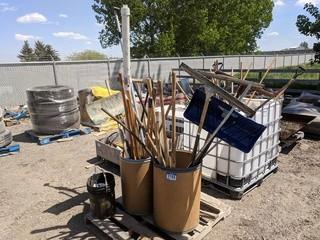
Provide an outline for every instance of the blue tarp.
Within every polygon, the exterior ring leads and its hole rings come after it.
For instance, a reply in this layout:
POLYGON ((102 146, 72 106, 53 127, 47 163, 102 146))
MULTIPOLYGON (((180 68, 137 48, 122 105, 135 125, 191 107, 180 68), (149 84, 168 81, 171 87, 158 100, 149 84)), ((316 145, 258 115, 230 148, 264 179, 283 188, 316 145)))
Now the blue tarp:
MULTIPOLYGON (((250 152, 252 148, 255 144, 258 139, 262 134, 266 127, 250 119, 243 116, 235 110, 226 122, 218 132, 216 136, 229 144, 234 147, 246 153, 250 152)), ((223 120, 232 107, 229 105, 216 98, 212 98, 209 104, 208 110, 204 124, 203 129, 209 132, 209 133, 213 133, 215 130, 223 120)), ((184 113, 184 117, 193 123, 197 125, 199 124, 201 115, 205 100, 205 94, 200 90, 196 90, 192 98, 190 103, 184 113)))

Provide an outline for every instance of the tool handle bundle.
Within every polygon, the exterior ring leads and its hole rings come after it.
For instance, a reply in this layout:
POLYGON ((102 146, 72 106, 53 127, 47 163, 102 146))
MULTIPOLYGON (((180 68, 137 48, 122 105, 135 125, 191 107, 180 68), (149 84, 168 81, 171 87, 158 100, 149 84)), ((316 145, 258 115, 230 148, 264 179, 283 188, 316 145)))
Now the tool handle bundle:
POLYGON ((171 103, 167 109, 164 108, 163 83, 160 81, 154 82, 150 79, 146 79, 141 83, 145 84, 147 92, 144 100, 135 82, 133 84, 134 90, 139 100, 139 104, 136 109, 133 107, 135 99, 130 88, 130 87, 125 86, 121 73, 118 78, 121 88, 122 98, 125 110, 125 119, 121 120, 115 116, 114 116, 106 109, 101 109, 120 125, 124 130, 125 155, 130 158, 137 160, 141 159, 145 159, 149 157, 166 167, 175 167, 175 149, 176 143, 175 124, 175 110, 176 88, 176 76, 173 72, 172 76, 173 86, 171 103), (166 119, 171 109, 172 113, 172 121, 173 131, 171 145, 167 136, 166 127, 166 119), (155 106, 156 100, 159 100, 160 104, 160 108, 157 112, 155 106))

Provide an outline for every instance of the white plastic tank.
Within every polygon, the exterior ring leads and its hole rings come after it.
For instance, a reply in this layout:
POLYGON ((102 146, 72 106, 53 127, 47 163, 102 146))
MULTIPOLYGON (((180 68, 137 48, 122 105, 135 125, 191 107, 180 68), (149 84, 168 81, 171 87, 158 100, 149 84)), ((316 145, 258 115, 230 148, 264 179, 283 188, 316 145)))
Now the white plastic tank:
MULTIPOLYGON (((226 176, 230 176, 235 179, 241 179, 248 176, 255 177, 265 172, 264 168, 268 162, 277 157, 279 153, 279 137, 280 127, 279 123, 281 116, 281 110, 282 100, 272 100, 262 108, 251 118, 258 123, 265 125, 267 127, 252 149, 249 153, 245 153, 231 146, 225 142, 215 138, 212 146, 217 142, 217 146, 212 149, 205 157, 203 160, 203 175, 207 180, 216 179, 217 172, 221 175, 226 176)), ((192 150, 194 145, 194 141, 198 127, 185 119, 184 128, 184 145, 185 149, 192 150)), ((263 103, 267 99, 252 99, 249 104, 250 107, 254 109, 263 103)), ((202 130, 201 135, 201 140, 199 146, 200 149, 203 145, 207 135, 206 131, 202 130)), ((245 104, 249 99, 244 99, 245 104)))

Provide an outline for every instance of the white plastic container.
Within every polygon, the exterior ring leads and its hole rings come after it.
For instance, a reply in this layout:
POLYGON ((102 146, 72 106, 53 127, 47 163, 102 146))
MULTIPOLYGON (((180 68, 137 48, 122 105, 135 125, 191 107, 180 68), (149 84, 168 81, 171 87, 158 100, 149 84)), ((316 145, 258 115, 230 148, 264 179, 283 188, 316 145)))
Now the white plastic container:
MULTIPOLYGON (((279 122, 281 118, 281 100, 276 101, 272 100, 259 110, 252 119, 261 124, 265 125, 267 128, 249 153, 245 153, 231 146, 225 142, 215 138, 212 146, 216 143, 217 145, 203 158, 203 170, 202 168, 203 177, 210 181, 212 180, 216 180, 217 174, 224 176, 228 176, 240 180, 247 177, 254 178, 266 173, 266 167, 268 167, 269 162, 277 157, 279 153, 279 135, 280 127, 279 122)), ((198 127, 185 119, 184 128, 184 146, 188 151, 193 149, 195 137, 198 127)), ((267 99, 252 99, 249 106, 254 109, 263 103, 267 99)), ((203 130, 201 133, 201 138, 199 148, 202 147, 206 138, 207 132, 203 130)), ((249 99, 244 99, 245 104, 249 99)))
MULTIPOLYGON (((176 148, 179 149, 183 150, 184 148, 184 125, 186 120, 183 116, 184 111, 186 106, 179 104, 177 105, 176 106, 176 114, 175 112, 176 118, 176 138, 177 136, 176 148)), ((166 119, 166 125, 165 125, 168 138, 171 138, 172 126, 172 114, 170 110, 166 119)), ((155 110, 156 112, 160 112, 161 111, 159 107, 158 106, 155 110)), ((168 105, 165 105, 164 108, 165 112, 167 111, 168 105)), ((160 124, 161 123, 161 119, 159 119, 160 124)), ((168 142, 171 143, 171 141, 168 142)))

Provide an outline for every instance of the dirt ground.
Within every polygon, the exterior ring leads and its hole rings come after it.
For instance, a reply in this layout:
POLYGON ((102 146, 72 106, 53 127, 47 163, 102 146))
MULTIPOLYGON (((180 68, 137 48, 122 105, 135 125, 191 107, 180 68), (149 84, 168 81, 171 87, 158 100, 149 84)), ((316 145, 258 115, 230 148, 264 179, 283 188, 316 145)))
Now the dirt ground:
MULTIPOLYGON (((0 239, 6 240, 17 239, 93 239, 102 238, 99 234, 86 226, 84 222, 84 217, 89 208, 89 202, 85 184, 87 179, 94 170, 93 168, 86 168, 97 161, 96 157, 94 139, 98 138, 92 134, 74 138, 73 141, 39 146, 31 141, 24 135, 24 131, 30 128, 28 122, 10 128, 14 136, 14 140, 20 144, 22 150, 19 154, 0 158, 0 239)), ((218 192, 210 190, 210 193, 232 207, 231 215, 216 225, 206 239, 219 239, 223 240, 236 239, 257 239, 261 240, 272 239, 320 239, 320 141, 303 140, 287 155, 281 154, 279 158, 279 171, 268 179, 259 187, 250 192, 239 201, 230 200, 225 196, 218 192)), ((119 178, 117 178, 117 185, 119 188, 119 178)))

